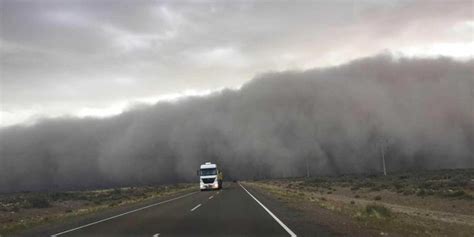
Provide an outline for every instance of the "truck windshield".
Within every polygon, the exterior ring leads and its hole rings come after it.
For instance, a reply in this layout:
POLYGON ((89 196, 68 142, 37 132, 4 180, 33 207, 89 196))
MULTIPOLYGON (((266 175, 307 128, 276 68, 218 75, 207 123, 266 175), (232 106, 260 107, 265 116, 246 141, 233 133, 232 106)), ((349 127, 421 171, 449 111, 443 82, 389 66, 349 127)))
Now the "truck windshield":
POLYGON ((200 175, 203 176, 212 175, 216 175, 217 173, 217 169, 213 168, 209 168, 211 169, 201 169, 200 171, 200 175))

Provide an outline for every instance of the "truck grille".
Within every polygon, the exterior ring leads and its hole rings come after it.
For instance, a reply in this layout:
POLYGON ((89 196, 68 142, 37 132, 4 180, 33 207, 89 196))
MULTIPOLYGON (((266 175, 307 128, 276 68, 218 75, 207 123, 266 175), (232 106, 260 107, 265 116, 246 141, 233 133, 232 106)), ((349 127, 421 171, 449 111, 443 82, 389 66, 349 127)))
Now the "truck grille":
POLYGON ((215 179, 216 178, 204 178, 202 179, 203 183, 210 184, 208 183, 213 183, 215 179))

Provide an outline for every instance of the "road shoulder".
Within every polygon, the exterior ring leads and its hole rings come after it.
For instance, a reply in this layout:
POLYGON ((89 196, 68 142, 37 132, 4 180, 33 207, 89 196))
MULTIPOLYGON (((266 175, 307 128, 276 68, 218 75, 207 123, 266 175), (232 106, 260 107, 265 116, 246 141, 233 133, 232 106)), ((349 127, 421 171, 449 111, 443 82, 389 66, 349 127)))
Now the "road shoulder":
POLYGON ((455 223, 440 222, 429 218, 422 218, 404 213, 396 212, 389 207, 378 202, 366 202, 356 199, 347 201, 338 199, 332 194, 321 194, 279 185, 275 185, 265 182, 247 182, 246 185, 259 192, 263 196, 271 197, 270 199, 278 200, 282 205, 305 217, 299 219, 306 219, 315 225, 321 225, 326 227, 331 231, 344 236, 439 236, 444 236, 448 233, 456 233, 461 236, 473 236, 468 233, 473 233, 472 227, 455 223))
POLYGON ((294 200, 287 199, 276 195, 250 182, 242 182, 243 185, 257 198, 285 223, 290 228, 295 232, 297 236, 344 236, 348 235, 355 236, 376 236, 376 232, 371 232, 356 230, 351 226, 350 219, 337 216, 327 210, 308 206, 307 203, 294 202, 294 200))

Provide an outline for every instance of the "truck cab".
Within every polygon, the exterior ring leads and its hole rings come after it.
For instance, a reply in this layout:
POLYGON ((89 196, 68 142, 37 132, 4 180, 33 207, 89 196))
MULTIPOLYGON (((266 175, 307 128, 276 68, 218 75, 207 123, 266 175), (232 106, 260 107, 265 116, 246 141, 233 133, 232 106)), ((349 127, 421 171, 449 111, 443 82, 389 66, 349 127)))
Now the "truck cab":
POLYGON ((206 162, 200 166, 200 169, 198 170, 198 174, 200 181, 200 191, 209 190, 221 189, 222 187, 222 172, 218 169, 216 164, 212 164, 211 162, 206 162))

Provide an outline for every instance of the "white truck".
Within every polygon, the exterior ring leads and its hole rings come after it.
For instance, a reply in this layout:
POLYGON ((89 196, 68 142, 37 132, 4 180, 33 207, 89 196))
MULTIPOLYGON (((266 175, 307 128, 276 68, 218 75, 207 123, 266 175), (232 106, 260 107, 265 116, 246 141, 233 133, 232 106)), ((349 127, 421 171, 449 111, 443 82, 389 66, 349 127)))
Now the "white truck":
POLYGON ((221 189, 222 187, 222 183, 223 177, 222 172, 218 169, 216 164, 212 164, 211 162, 206 162, 200 166, 200 169, 198 170, 198 174, 200 181, 200 190, 202 191, 211 189, 221 189))

